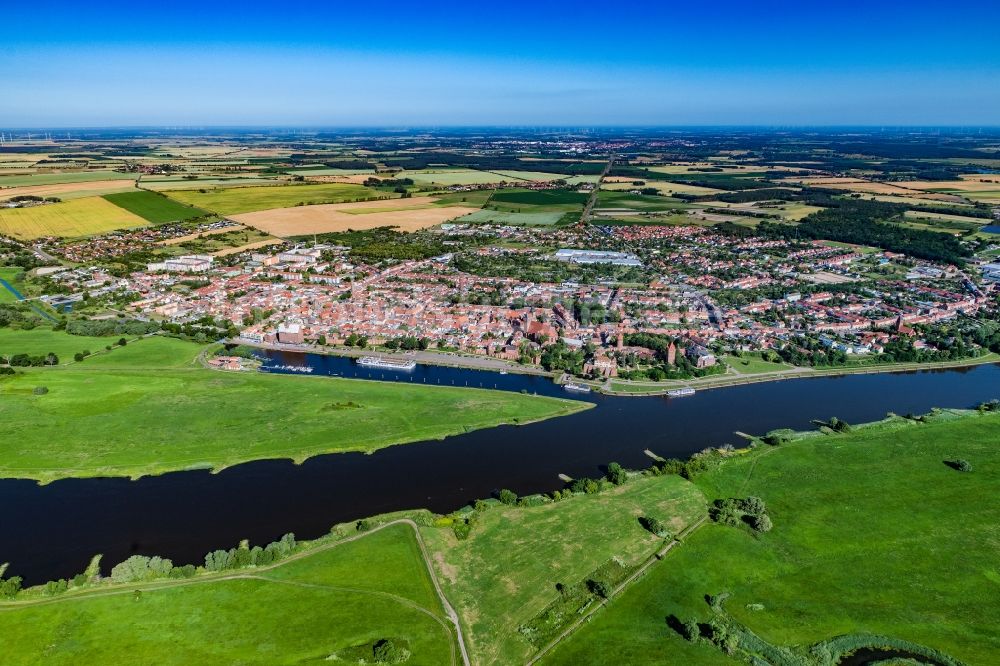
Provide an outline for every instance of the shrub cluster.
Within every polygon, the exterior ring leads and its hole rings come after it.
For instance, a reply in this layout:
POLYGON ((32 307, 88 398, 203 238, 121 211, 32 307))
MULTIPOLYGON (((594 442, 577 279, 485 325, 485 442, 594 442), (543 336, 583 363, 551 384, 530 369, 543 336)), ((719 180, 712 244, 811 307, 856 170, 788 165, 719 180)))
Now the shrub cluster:
POLYGON ((746 524, 756 531, 761 533, 770 531, 773 527, 772 522, 766 512, 766 505, 760 497, 751 496, 744 499, 737 498, 717 499, 709 509, 709 514, 712 520, 721 524, 736 526, 746 524))

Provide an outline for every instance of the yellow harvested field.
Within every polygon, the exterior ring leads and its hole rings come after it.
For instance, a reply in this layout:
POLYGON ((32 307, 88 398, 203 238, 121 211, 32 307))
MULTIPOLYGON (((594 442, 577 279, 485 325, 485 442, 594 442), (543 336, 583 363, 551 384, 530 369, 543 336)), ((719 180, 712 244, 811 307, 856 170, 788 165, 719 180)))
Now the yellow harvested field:
MULTIPOLYGON (((328 183, 337 183, 362 184, 368 179, 374 176, 370 172, 364 174, 342 175, 329 175, 307 176, 307 180, 311 182, 328 183)), ((382 178, 388 178, 389 176, 383 175, 382 178)))
POLYGON ((160 241, 157 244, 166 246, 178 244, 198 239, 205 236, 217 235, 244 229, 245 227, 241 225, 231 225, 219 228, 160 241))
POLYGON ((701 175, 736 175, 766 171, 791 171, 798 170, 791 167, 748 164, 735 165, 724 162, 700 162, 696 163, 686 163, 647 167, 649 171, 666 174, 682 174, 694 176, 701 175), (707 172, 698 170, 703 168, 722 169, 718 171, 707 172))
POLYGON ((79 237, 104 233, 119 229, 144 227, 149 224, 146 220, 115 205, 100 197, 88 197, 65 202, 24 208, 12 209, 0 208, 0 234, 26 240, 47 236, 66 237, 79 237))
POLYGON ((972 178, 963 175, 963 180, 955 181, 919 181, 907 182, 905 186, 919 190, 953 190, 963 192, 971 192, 992 191, 1000 189, 1000 176, 996 175, 986 175, 972 178))
MULTIPOLYGON (((911 196, 924 199, 949 200, 954 198, 950 195, 924 191, 913 186, 918 183, 909 182, 903 183, 890 183, 874 182, 865 180, 848 178, 833 178, 808 177, 804 178, 787 178, 782 180, 786 182, 798 183, 848 191, 885 195, 911 196)), ((941 187, 939 184, 934 187, 941 187)))
POLYGON ((387 201, 364 202, 373 205, 357 204, 332 204, 296 207, 254 212, 231 216, 230 219, 280 237, 366 229, 390 226, 409 232, 433 226, 475 212, 477 208, 454 206, 411 209, 418 198, 394 200, 409 203, 409 210, 402 206, 394 210, 386 210, 387 201), (362 206, 379 212, 366 212, 362 206))
POLYGON ((275 238, 259 241, 236 247, 223 249, 218 251, 212 252, 210 255, 220 257, 235 254, 272 245, 280 244, 284 242, 281 239, 275 238))
POLYGON ((133 190, 135 183, 134 179, 114 179, 116 180, 89 181, 13 187, 0 189, 0 200, 8 199, 15 196, 23 196, 27 195, 45 197, 53 196, 64 198, 74 195, 81 196, 95 196, 102 194, 133 190))

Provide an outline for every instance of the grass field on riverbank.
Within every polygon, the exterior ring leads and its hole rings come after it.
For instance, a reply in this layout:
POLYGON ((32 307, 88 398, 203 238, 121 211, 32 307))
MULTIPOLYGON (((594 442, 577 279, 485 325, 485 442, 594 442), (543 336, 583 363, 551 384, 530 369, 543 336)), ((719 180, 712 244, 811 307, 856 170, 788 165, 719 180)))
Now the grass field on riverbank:
POLYGON ((809 645, 842 634, 869 632, 904 639, 940 650, 967 663, 988 663, 1000 650, 1000 638, 993 629, 1000 606, 1000 572, 996 565, 1000 535, 1000 504, 994 491, 1000 482, 999 414, 951 420, 944 416, 924 424, 879 425, 844 435, 819 435, 726 461, 717 469, 696 478, 696 483, 708 498, 761 496, 775 525, 772 531, 758 536, 748 530, 708 523, 544 660, 548 664, 609 663, 737 664, 707 642, 691 644, 668 626, 667 617, 707 622, 713 617, 704 595, 730 592, 725 608, 734 618, 771 643, 805 652, 809 645), (943 463, 958 458, 969 460, 974 471, 962 474, 943 463))
POLYGON ((346 451, 372 451, 394 444, 439 438, 506 423, 524 423, 572 413, 590 406, 582 402, 475 389, 416 386, 332 378, 224 372, 205 369, 192 362, 202 347, 174 340, 148 338, 66 367, 27 368, 15 377, 0 379, 0 417, 6 428, 0 443, 0 477, 30 478, 45 481, 74 476, 138 476, 192 468, 222 468, 250 460, 284 458, 300 461, 318 454, 346 451), (45 395, 34 395, 35 387, 47 387, 45 395))
POLYGON ((364 654, 373 663, 371 644, 387 637, 412 652, 407 664, 435 666, 458 663, 453 633, 432 584, 412 528, 396 524, 352 542, 311 550, 270 567, 243 569, 218 575, 88 590, 0 607, 0 632, 4 637, 4 664, 15 665, 44 663, 57 665, 130 663, 135 664, 284 664, 323 663, 335 654, 337 663, 348 663, 364 654))
MULTIPOLYGON (((107 345, 114 345, 122 336, 95 337, 91 336, 76 336, 42 327, 29 330, 18 330, 0 327, 0 357, 24 353, 34 356, 52 353, 57 355, 61 363, 72 362, 74 354, 85 351, 96 352, 103 351, 107 345)), ((125 338, 132 339, 132 335, 125 338)))
MULTIPOLYGON (((577 495, 559 502, 533 507, 512 507, 496 505, 481 514, 466 540, 457 540, 449 529, 423 528, 444 591, 463 619, 473 663, 486 665, 523 663, 536 649, 517 629, 533 620, 561 598, 557 585, 584 586, 587 578, 626 573, 663 546, 664 541, 643 528, 638 518, 653 515, 675 534, 705 514, 705 500, 696 487, 678 477, 642 478, 596 495, 577 495)), ((570 600, 556 611, 568 616, 565 622, 551 621, 553 633, 576 618, 577 607, 595 601, 588 597, 570 600)))

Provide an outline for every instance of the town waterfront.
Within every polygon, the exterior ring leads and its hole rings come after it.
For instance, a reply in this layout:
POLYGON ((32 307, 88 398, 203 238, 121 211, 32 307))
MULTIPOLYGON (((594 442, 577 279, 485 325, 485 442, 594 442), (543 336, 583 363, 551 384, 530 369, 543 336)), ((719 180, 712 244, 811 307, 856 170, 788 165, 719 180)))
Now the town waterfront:
POLYGON ((1000 365, 897 373, 799 379, 707 391, 683 398, 628 398, 567 392, 547 378, 419 365, 409 373, 362 367, 346 358, 268 351, 266 365, 312 366, 318 393, 323 392, 323 374, 393 381, 503 389, 586 400, 598 407, 572 416, 521 426, 505 426, 434 441, 390 447, 369 455, 352 453, 319 456, 297 466, 286 460, 250 462, 213 475, 204 469, 133 480, 107 478, 62 480, 43 486, 24 480, 0 480, 0 521, 7 527, 0 541, 0 561, 10 561, 10 574, 24 576, 28 584, 79 573, 95 553, 103 553, 105 569, 134 553, 159 554, 180 563, 200 563, 208 550, 233 546, 242 539, 264 544, 291 530, 304 539, 323 534, 335 523, 390 511, 421 507, 444 513, 506 486, 520 494, 553 490, 564 485, 557 475, 596 476, 610 460, 635 469, 650 465, 645 449, 665 457, 683 457, 709 446, 744 443, 735 431, 759 434, 778 427, 809 428, 811 420, 836 416, 849 422, 875 421, 890 411, 902 414, 925 412, 933 407, 968 407, 1000 396, 1000 365))

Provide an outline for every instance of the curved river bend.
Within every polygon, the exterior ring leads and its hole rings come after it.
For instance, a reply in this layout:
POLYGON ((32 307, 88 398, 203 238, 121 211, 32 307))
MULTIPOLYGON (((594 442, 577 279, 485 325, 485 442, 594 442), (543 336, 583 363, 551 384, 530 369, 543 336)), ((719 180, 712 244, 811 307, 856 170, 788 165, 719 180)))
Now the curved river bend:
POLYGON ((0 562, 10 561, 9 575, 21 575, 29 585, 82 572, 93 553, 104 553, 104 571, 134 553, 162 555, 180 563, 200 563, 208 550, 231 547, 244 538, 256 544, 268 542, 291 530, 304 539, 326 533, 333 524, 389 511, 423 507, 444 513, 505 486, 521 494, 553 490, 563 485, 557 475, 597 476, 605 463, 613 460, 639 469, 650 464, 645 448, 665 457, 683 457, 709 446, 743 442, 733 431, 759 434, 778 427, 809 428, 811 419, 837 416, 850 422, 876 421, 889 413, 923 413, 934 407, 968 407, 1000 396, 1000 366, 789 380, 705 391, 686 398, 576 396, 539 377, 425 366, 408 373, 364 369, 344 358, 267 351, 269 365, 313 365, 316 374, 513 390, 593 401, 598 407, 575 415, 523 426, 506 426, 433 441, 391 447, 371 454, 348 453, 319 456, 297 466, 286 460, 250 462, 213 475, 206 471, 179 472, 133 481, 115 478, 61 480, 42 487, 26 480, 0 480, 0 562))

